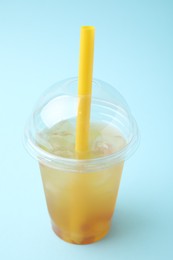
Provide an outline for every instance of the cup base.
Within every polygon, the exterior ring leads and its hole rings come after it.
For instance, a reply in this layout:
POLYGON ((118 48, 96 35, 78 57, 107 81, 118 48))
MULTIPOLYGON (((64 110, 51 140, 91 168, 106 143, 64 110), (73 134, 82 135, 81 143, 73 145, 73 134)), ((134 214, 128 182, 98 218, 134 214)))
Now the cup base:
POLYGON ((93 234, 93 236, 83 237, 78 237, 66 234, 59 229, 56 225, 52 223, 52 228, 55 234, 61 239, 66 242, 73 244, 81 245, 90 244, 102 239, 107 235, 110 229, 110 227, 105 230, 100 234, 98 236, 98 234, 94 236, 93 234))

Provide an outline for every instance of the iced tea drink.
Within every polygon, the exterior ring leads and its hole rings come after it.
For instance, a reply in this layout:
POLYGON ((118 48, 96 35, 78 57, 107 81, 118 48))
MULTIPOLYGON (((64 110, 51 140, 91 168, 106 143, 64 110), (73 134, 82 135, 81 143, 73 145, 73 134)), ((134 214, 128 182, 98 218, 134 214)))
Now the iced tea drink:
POLYGON ((63 80, 57 83, 48 89, 42 96, 38 102, 26 126, 24 139, 25 145, 28 151, 39 163, 42 177, 45 194, 52 225, 54 232, 65 241, 78 244, 86 244, 94 242, 105 236, 108 232, 111 224, 111 220, 115 206, 124 162, 135 150, 138 144, 138 131, 136 123, 125 100, 114 87, 105 82, 98 80, 93 80, 93 89, 91 107, 90 124, 88 150, 82 155, 77 154, 75 149, 76 121, 78 114, 78 106, 82 97, 77 97, 77 78, 63 80))

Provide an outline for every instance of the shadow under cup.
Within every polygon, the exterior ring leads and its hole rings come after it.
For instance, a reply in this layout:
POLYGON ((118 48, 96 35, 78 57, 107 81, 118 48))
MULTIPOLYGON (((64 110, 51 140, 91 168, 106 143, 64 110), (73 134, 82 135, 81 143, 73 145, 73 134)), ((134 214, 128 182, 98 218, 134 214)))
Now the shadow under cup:
POLYGON ((54 155, 45 150, 40 147, 37 141, 37 134, 45 129, 50 129, 59 122, 70 119, 76 120, 78 108, 80 100, 88 97, 77 97, 77 79, 69 79, 56 84, 47 91, 40 100, 29 121, 26 127, 25 134, 25 145, 27 149, 39 162, 45 194, 49 213, 54 231, 59 237, 68 242, 78 244, 86 244, 94 242, 104 237, 109 231, 117 197, 124 162, 136 149, 138 142, 138 132, 136 124, 127 104, 121 95, 115 89, 105 82, 97 80, 93 81, 93 90, 90 121, 96 123, 102 123, 116 127, 126 141, 126 145, 120 150, 112 154, 106 156, 93 159, 76 159, 66 158, 54 155))

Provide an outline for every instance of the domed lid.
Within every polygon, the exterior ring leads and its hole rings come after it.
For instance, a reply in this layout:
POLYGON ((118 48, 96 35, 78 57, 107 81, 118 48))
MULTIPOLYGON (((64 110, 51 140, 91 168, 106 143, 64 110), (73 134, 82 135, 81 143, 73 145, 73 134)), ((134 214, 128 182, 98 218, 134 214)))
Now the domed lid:
POLYGON ((137 146, 139 138, 138 130, 135 121, 125 100, 117 90, 107 83, 100 80, 93 80, 91 110, 91 120, 97 118, 97 120, 101 120, 107 122, 111 122, 111 124, 116 125, 122 133, 127 143, 121 150, 110 155, 100 158, 81 160, 61 157, 53 154, 48 151, 46 151, 39 146, 37 140, 37 134, 45 129, 49 129, 58 123, 62 121, 77 117, 77 112, 79 100, 81 98, 87 98, 86 96, 82 97, 77 97, 77 78, 72 78, 70 79, 64 80, 57 83, 45 91, 37 103, 35 108, 26 126, 24 142, 27 149, 30 153, 42 163, 54 168, 72 172, 87 172, 94 171, 99 169, 106 168, 110 165, 117 163, 124 160, 132 154, 137 146))

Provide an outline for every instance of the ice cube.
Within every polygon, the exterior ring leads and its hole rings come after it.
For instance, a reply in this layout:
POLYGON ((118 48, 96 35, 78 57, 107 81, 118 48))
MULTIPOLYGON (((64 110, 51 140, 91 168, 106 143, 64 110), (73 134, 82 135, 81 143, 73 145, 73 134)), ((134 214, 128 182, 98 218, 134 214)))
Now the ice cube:
POLYGON ((37 133, 36 138, 36 140, 39 146, 46 151, 51 152, 53 151, 53 147, 49 141, 46 135, 44 134, 46 133, 41 132, 39 133, 37 133))
POLYGON ((50 129, 47 129, 41 132, 38 140, 41 147, 46 148, 45 150, 46 150, 56 155, 69 158, 73 158, 74 156, 74 145, 75 141, 74 130, 74 126, 68 121, 63 121, 55 125, 50 129))
POLYGON ((94 145, 93 151, 95 152, 101 156, 107 155, 113 153, 113 148, 111 144, 103 140, 97 140, 94 145))
POLYGON ((125 144, 125 142, 122 136, 112 135, 108 135, 106 136, 105 134, 96 138, 95 142, 93 144, 92 151, 95 155, 100 156, 105 156, 113 153, 118 151, 123 148, 123 147, 125 144))
POLYGON ((115 152, 120 150, 124 147, 126 142, 125 141, 125 140, 122 136, 118 135, 116 136, 114 136, 113 143, 114 141, 115 152))

